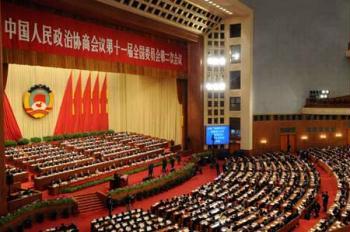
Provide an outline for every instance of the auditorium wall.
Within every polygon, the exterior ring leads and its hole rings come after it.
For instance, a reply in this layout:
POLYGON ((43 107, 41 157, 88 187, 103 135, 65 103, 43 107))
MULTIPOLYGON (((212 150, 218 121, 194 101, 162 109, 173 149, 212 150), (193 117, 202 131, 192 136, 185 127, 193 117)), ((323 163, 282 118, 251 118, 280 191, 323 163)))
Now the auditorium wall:
POLYGON ((253 68, 254 114, 290 114, 300 112, 310 89, 329 89, 332 96, 339 96, 349 94, 350 84, 350 62, 344 57, 350 38, 350 0, 295 0, 291 1, 271 0, 240 0, 254 10, 254 49, 253 68))
POLYGON ((312 147, 340 146, 349 144, 350 140, 349 120, 335 119, 337 120, 276 120, 254 121, 253 126, 253 152, 257 153, 267 151, 277 151, 281 150, 282 138, 283 135, 290 135, 294 140, 291 144, 295 143, 295 150, 312 147))
POLYGON ((109 128, 118 131, 125 131, 136 132, 168 139, 172 139, 181 144, 182 109, 177 97, 176 78, 146 76, 105 72, 35 66, 10 64, 7 83, 5 91, 7 95, 23 137, 29 138, 37 136, 39 137, 53 135, 67 82, 71 72, 73 75, 73 88, 74 90, 80 71, 82 78, 82 89, 84 90, 89 74, 91 73, 91 83, 94 84, 98 74, 101 87, 105 76, 107 76, 108 109, 109 117, 109 128), (36 84, 44 84, 50 87, 54 94, 54 106, 52 111, 45 117, 41 119, 35 119, 26 114, 23 108, 23 103, 22 99, 23 95, 29 88, 36 84))

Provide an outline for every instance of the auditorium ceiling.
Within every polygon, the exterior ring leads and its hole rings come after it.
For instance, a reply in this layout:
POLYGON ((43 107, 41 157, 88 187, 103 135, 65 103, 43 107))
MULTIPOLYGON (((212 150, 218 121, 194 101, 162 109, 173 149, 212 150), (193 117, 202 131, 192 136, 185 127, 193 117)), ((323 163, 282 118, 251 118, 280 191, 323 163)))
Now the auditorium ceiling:
POLYGON ((204 34, 208 32, 225 18, 234 15, 242 15, 244 6, 236 0, 158 0, 96 0, 98 1, 111 6, 118 8, 165 23, 188 30, 197 34, 204 34))
POLYGON ((234 16, 243 16, 249 12, 248 8, 238 0, 143 0, 101 0, 81 1, 59 0, 55 1, 47 0, 28 0, 31 2, 58 10, 75 14, 75 15, 90 18, 95 18, 104 22, 123 25, 143 31, 147 32, 151 31, 169 35, 171 37, 183 39, 195 42, 199 40, 200 36, 204 35, 217 26, 223 19, 234 16))

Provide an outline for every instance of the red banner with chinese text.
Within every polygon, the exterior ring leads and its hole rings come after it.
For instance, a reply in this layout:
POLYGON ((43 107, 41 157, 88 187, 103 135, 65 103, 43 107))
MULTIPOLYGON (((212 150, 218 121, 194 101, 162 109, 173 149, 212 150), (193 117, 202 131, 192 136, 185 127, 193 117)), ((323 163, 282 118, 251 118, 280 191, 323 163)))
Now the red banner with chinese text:
POLYGON ((3 46, 10 49, 20 49, 55 54, 120 62, 142 66, 148 66, 158 68, 186 71, 187 67, 187 50, 185 46, 161 40, 144 37, 133 33, 116 30, 90 23, 80 21, 66 17, 59 16, 54 14, 26 8, 17 5, 6 3, 2 3, 3 12, 1 21, 3 26, 2 36, 3 46))

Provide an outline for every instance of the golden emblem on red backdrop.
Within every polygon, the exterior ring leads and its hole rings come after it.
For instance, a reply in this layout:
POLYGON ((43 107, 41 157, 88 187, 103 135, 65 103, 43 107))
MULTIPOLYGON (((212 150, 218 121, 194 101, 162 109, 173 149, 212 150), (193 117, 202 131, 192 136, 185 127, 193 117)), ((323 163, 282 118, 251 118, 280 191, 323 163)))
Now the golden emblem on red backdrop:
POLYGON ((36 119, 39 119, 44 117, 52 110, 53 106, 54 97, 52 92, 49 87, 39 84, 31 87, 28 91, 24 93, 23 100, 23 104, 25 112, 32 117, 36 119))

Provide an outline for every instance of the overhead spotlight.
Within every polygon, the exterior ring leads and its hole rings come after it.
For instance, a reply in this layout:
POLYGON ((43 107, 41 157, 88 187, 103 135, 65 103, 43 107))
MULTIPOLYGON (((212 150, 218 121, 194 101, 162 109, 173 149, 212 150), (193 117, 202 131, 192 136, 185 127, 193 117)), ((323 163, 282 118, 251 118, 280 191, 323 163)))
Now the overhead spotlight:
POLYGON ((326 139, 327 137, 327 135, 325 134, 321 134, 320 137, 320 139, 326 139))
POLYGON ((301 138, 301 140, 308 140, 308 136, 306 135, 302 135, 301 138))
POLYGON ((265 139, 261 139, 260 142, 262 144, 267 144, 267 140, 265 139))

